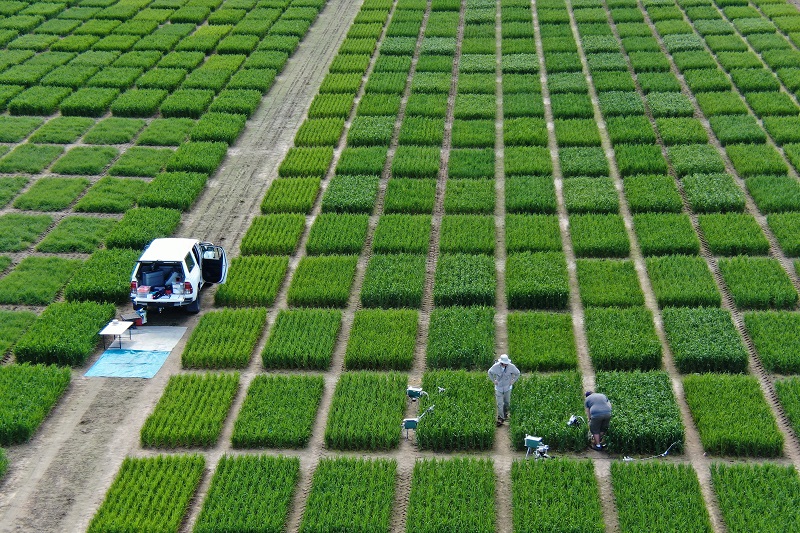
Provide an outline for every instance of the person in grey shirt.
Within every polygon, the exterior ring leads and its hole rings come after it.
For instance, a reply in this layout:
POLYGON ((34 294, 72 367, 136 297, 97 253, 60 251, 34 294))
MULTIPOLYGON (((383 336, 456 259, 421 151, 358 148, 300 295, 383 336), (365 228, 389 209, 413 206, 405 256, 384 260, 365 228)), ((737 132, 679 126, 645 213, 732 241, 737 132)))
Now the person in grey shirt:
POLYGON ((585 396, 586 397, 585 404, 586 415, 589 422, 589 429, 592 434, 593 442, 592 448, 596 450, 602 450, 603 446, 600 441, 605 435, 608 430, 612 412, 612 406, 610 401, 605 395, 591 391, 586 391, 585 396))
POLYGON ((509 416, 510 401, 513 384, 517 381, 520 376, 520 372, 516 366, 511 361, 507 354, 502 354, 496 363, 488 370, 488 374, 495 387, 495 394, 497 406, 497 425, 500 426, 509 416))

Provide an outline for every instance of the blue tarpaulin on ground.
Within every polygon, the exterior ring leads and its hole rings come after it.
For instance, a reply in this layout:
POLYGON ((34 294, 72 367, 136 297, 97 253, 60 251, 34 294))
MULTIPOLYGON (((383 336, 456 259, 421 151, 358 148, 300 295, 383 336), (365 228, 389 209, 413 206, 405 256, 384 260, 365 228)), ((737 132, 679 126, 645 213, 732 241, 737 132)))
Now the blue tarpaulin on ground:
POLYGON ((84 376, 89 377, 117 377, 140 378, 151 378, 155 376, 169 355, 170 351, 149 351, 108 349, 101 357, 89 370, 84 376))
POLYGON ((112 345, 121 344, 120 348, 106 350, 84 376, 89 377, 151 378, 155 376, 186 331, 186 327, 158 326, 147 326, 130 330, 130 339, 127 334, 114 338, 112 345))

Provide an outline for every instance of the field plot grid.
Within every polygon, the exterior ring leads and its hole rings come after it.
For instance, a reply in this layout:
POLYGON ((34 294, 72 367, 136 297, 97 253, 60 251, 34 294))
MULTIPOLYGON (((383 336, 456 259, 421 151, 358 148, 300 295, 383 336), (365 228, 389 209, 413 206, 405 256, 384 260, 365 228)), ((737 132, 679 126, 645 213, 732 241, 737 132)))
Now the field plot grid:
MULTIPOLYGON (((372 532, 385 531, 751 531, 796 529, 800 504, 800 275, 800 10, 786 0, 362 0, 340 24, 340 36, 314 91, 267 177, 243 190, 247 228, 225 240, 232 259, 227 282, 208 294, 174 372, 150 404, 120 469, 103 476, 104 497, 89 512, 88 530, 372 532), (589 449, 586 426, 567 426, 571 415, 582 415, 584 390, 604 392, 615 408, 604 452, 589 449), (499 423, 487 369, 506 352, 523 374, 513 391, 510 419, 499 423), (542 436, 556 459, 524 459, 527 434, 542 436), (418 402, 405 397, 407 386, 425 389, 418 402), (404 418, 417 418, 415 426, 401 431, 404 418)), ((97 352, 94 334, 128 302, 130 267, 146 243, 187 230, 186 221, 203 217, 204 199, 244 156, 240 147, 286 73, 301 67, 292 59, 336 0, 82 0, 65 4, 0 0, 0 357, 0 447, 0 483, 14 484, 14 447, 24 446, 70 386, 68 367, 81 370, 97 352)))

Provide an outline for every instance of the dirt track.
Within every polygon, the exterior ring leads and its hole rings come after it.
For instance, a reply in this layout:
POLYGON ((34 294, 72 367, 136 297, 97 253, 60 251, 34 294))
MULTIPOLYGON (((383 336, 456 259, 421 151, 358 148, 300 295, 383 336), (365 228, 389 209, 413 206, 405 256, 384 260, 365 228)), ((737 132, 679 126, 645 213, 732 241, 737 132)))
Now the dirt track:
MULTIPOLYGON (((123 459, 139 446, 139 429, 159 398, 169 377, 180 370, 180 357, 188 333, 178 345, 158 375, 153 380, 82 378, 85 369, 74 371, 71 387, 29 444, 8 448, 11 467, 0 487, 0 532, 51 532, 84 531, 103 498, 123 459)), ((225 245, 232 255, 238 255, 238 244, 254 216, 258 214, 260 202, 287 151, 352 20, 360 8, 360 3, 343 0, 330 0, 247 125, 245 130, 191 212, 185 215, 176 235, 197 236, 225 245)), ((151 324, 194 327, 198 318, 166 313, 152 318, 151 324)), ((211 305, 211 294, 203 294, 203 305, 211 305)))

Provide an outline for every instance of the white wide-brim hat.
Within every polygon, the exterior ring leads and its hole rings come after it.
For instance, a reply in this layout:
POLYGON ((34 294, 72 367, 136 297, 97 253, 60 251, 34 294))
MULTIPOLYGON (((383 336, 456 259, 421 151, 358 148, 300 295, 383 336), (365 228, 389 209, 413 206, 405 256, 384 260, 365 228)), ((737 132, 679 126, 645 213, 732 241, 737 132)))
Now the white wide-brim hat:
POLYGON ((499 359, 499 362, 503 364, 509 364, 512 362, 507 354, 502 354, 499 359))

